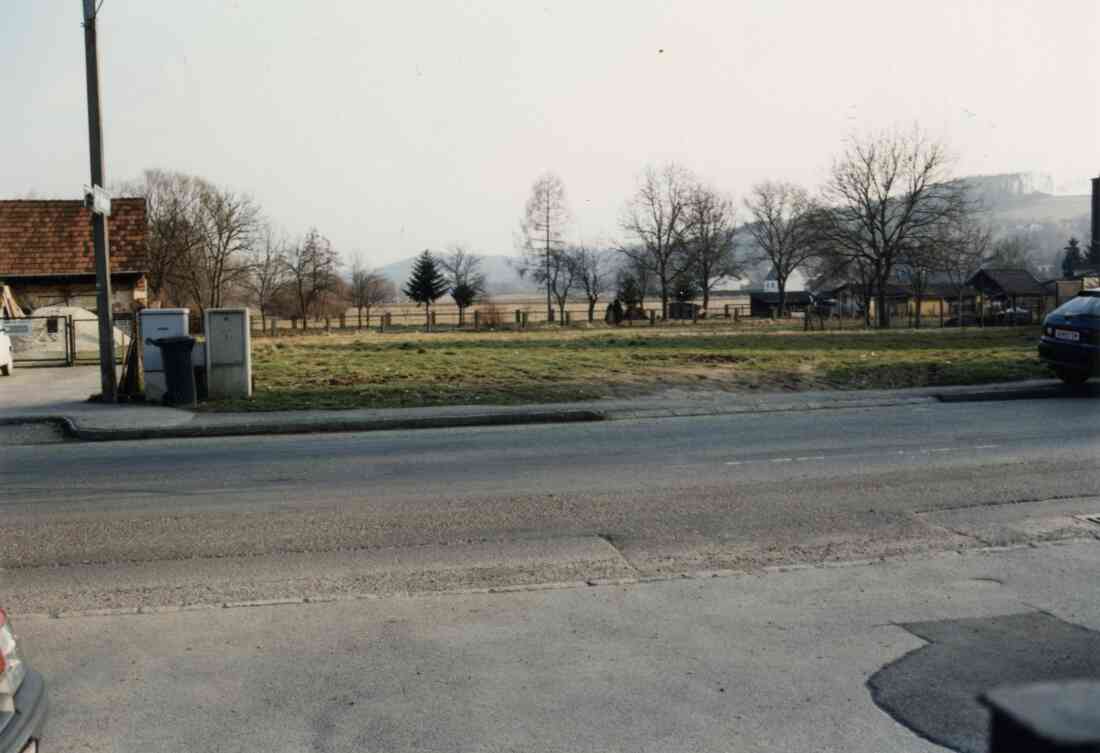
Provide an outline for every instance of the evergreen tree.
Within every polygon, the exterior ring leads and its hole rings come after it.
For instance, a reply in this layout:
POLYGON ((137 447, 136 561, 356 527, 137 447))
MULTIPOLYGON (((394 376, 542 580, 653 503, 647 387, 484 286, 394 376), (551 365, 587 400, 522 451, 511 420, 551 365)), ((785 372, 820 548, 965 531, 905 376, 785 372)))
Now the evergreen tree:
POLYGON ((464 314, 465 310, 474 304, 479 296, 480 292, 475 286, 467 282, 460 282, 451 289, 451 296, 459 310, 459 325, 461 326, 464 322, 464 314))
POLYGON ((425 306, 426 314, 426 330, 431 331, 431 305, 448 291, 448 283, 440 271, 438 264, 430 252, 426 250, 417 258, 410 276, 402 291, 407 297, 417 303, 425 306))
POLYGON ((1065 253, 1062 263, 1063 278, 1072 278, 1075 268, 1080 267, 1083 261, 1077 238, 1071 238, 1064 249, 1065 253))
POLYGON ((1086 253, 1082 255, 1087 264, 1091 266, 1100 266, 1100 239, 1094 239, 1086 253))
POLYGON ((640 285, 634 275, 627 273, 623 273, 618 280, 617 298, 622 301, 629 310, 641 303, 642 297, 642 293, 640 285))

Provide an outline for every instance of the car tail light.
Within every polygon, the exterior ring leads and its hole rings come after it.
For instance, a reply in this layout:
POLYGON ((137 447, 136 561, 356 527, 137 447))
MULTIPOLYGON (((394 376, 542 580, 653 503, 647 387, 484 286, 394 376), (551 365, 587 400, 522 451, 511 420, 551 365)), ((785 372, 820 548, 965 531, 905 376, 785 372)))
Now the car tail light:
POLYGON ((16 640, 11 623, 4 611, 0 608, 0 704, 2 704, 4 695, 12 696, 22 683, 26 671, 17 649, 16 640))

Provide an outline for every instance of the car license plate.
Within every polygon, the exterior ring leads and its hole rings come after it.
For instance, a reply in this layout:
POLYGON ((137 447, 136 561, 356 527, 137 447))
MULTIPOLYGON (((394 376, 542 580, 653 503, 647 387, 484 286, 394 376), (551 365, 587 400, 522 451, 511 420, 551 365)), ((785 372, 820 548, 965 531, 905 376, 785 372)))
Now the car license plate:
POLYGON ((1079 332, 1059 329, 1055 329, 1054 334, 1056 339, 1075 342, 1079 341, 1080 337, 1079 332))

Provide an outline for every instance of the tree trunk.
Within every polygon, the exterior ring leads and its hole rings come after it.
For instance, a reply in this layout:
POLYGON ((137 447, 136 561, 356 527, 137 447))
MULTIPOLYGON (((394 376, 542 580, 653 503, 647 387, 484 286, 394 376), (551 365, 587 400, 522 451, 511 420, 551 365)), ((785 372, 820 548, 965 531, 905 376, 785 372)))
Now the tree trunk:
POLYGON ((566 327, 566 319, 565 315, 566 303, 562 300, 559 304, 559 322, 561 327, 566 327))
POLYGON ((917 293, 916 300, 916 308, 914 321, 916 329, 920 329, 922 320, 922 295, 917 293))
POLYGON ((363 325, 363 307, 357 307, 358 321, 358 329, 362 331, 363 325))
POLYGON ((786 291, 785 286, 786 280, 781 280, 777 279, 778 297, 778 314, 780 319, 786 318, 786 291))
POLYGON ((425 304, 426 316, 426 332, 431 332, 431 306, 430 302, 425 304))
POLYGON ((464 308, 460 306, 458 309, 458 326, 461 328, 464 324, 464 308))
POLYGON ((594 321, 594 315, 597 299, 589 297, 588 314, 588 320, 590 323, 594 321))
POLYGON ((702 310, 707 312, 709 305, 709 299, 710 295, 708 287, 704 284, 703 288, 702 297, 702 310))

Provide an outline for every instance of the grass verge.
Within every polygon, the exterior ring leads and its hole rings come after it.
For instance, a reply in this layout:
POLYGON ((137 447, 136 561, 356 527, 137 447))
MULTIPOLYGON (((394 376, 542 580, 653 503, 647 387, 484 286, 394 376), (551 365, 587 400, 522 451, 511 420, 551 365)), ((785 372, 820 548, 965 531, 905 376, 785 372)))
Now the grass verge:
POLYGON ((835 332, 745 332, 728 328, 612 329, 484 333, 322 335, 254 341, 253 365, 256 389, 253 399, 207 403, 206 410, 287 410, 556 402, 645 395, 671 388, 746 391, 891 388, 988 383, 1049 376, 1036 357, 1037 327, 963 330, 835 332))

